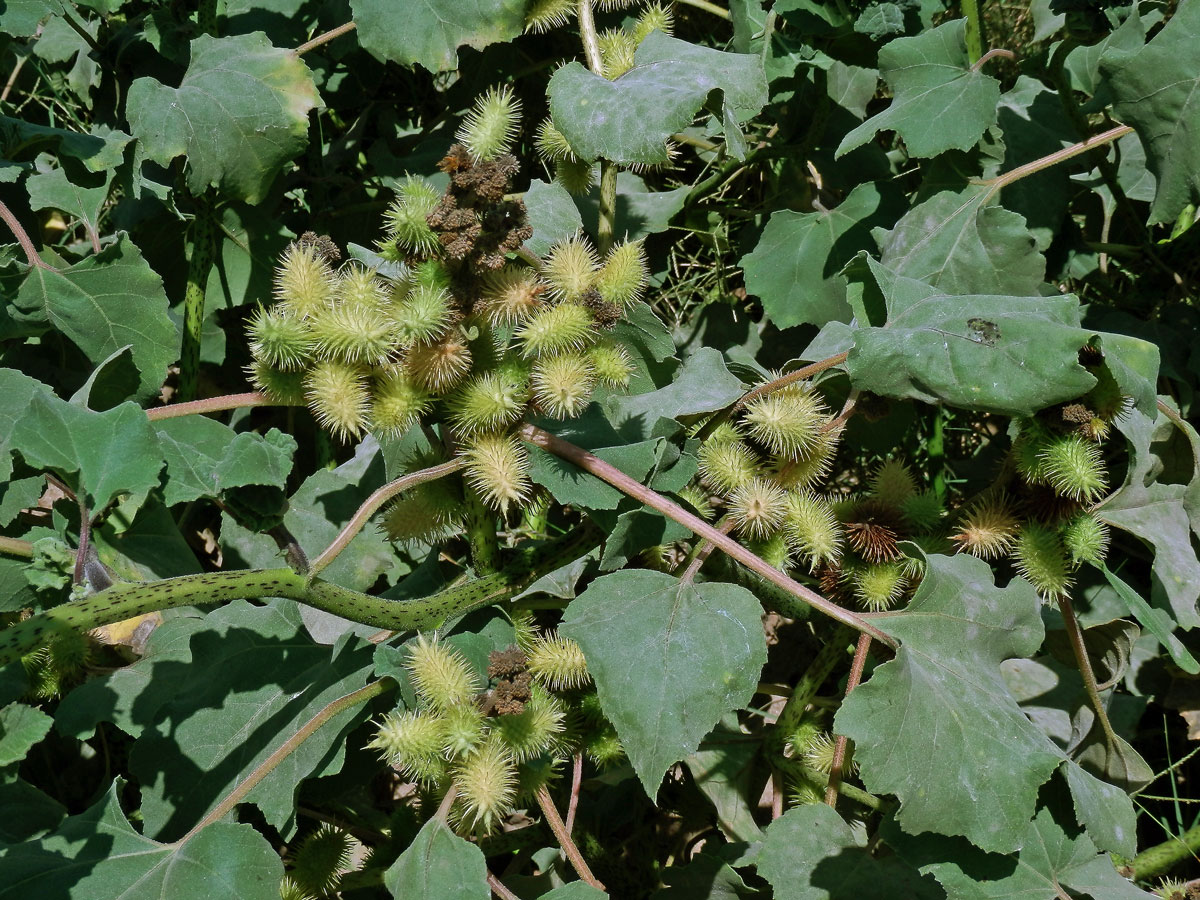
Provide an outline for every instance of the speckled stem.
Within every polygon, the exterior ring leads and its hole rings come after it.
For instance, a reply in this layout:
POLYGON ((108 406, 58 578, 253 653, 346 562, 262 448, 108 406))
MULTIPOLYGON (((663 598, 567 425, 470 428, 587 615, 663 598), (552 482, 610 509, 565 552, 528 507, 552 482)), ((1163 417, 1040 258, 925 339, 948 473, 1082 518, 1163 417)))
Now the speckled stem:
POLYGON ((371 626, 394 631, 435 629, 449 618, 504 600, 523 590, 536 579, 564 565, 591 549, 599 540, 598 530, 584 527, 561 539, 522 549, 503 570, 418 600, 400 601, 358 593, 318 579, 308 583, 305 576, 286 568, 206 573, 151 582, 118 584, 87 598, 60 605, 0 631, 0 666, 10 663, 65 632, 85 631, 154 611, 189 605, 206 605, 240 599, 283 597, 371 626))

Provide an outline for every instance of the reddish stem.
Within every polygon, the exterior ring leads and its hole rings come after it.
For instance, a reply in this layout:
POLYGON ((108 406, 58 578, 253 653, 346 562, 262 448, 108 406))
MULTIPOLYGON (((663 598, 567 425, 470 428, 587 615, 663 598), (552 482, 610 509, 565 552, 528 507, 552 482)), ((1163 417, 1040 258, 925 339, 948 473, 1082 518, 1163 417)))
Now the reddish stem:
POLYGON ((573 826, 578 804, 581 786, 583 765, 583 752, 580 750, 575 752, 573 760, 572 782, 567 814, 565 821, 565 827, 568 834, 573 833, 573 826))
POLYGON ((59 271, 41 259, 33 242, 19 221, 7 206, 0 200, 0 217, 8 226, 16 238, 26 256, 29 266, 55 272, 59 271))
MULTIPOLYGON (((839 734, 836 738, 834 753, 825 795, 825 803, 835 809, 847 757, 848 737, 839 734)), ((848 679, 845 693, 847 698, 861 680, 872 638, 866 634, 860 634, 848 679)))
POLYGON ((154 421, 196 414, 203 414, 239 408, 278 405, 285 405, 258 392, 249 392, 238 394, 226 395, 147 409, 146 414, 148 419, 154 421))
POLYGON ((595 877, 572 839, 553 802, 544 784, 538 791, 536 796, 546 820, 571 864, 584 882, 600 890, 605 890, 604 885, 595 877))

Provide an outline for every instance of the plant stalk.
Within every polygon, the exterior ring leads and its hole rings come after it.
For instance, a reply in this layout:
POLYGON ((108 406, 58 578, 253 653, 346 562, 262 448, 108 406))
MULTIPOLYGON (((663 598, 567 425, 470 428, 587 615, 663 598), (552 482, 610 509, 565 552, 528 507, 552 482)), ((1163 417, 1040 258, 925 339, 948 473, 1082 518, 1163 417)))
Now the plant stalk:
POLYGON ((545 785, 538 789, 536 796, 546 820, 568 859, 582 880, 591 886, 601 891, 605 890, 604 885, 596 878, 571 837, 553 802, 545 785))
POLYGON ((197 198, 197 208, 190 230, 190 249, 184 301, 184 321, 181 353, 178 396, 183 402, 194 400, 198 392, 200 357, 205 305, 206 286, 212 263, 217 232, 207 197, 197 198))
MULTIPOLYGON (((845 735, 837 735, 824 802, 835 809, 842 780, 843 772, 850 752, 849 740, 845 735)), ((845 693, 847 697, 858 685, 861 680, 871 643, 871 636, 860 633, 847 682, 845 693)))
POLYGON ((978 0, 961 0, 962 11, 966 20, 965 37, 969 62, 973 64, 978 62, 983 54, 984 38, 984 27, 980 12, 978 0))

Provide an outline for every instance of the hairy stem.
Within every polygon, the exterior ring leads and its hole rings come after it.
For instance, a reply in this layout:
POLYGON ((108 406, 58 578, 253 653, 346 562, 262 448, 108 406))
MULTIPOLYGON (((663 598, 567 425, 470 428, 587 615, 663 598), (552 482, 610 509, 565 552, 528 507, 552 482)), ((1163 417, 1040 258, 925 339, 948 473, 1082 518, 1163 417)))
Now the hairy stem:
POLYGON ((1179 863, 1192 858, 1200 851, 1200 825, 1196 825, 1182 834, 1141 852, 1129 863, 1134 872, 1134 879, 1143 880, 1164 875, 1179 863))
POLYGON ((1099 693, 1098 685, 1080 626, 1076 617, 1069 597, 1059 596, 1058 604, 1078 667, 1083 680, 1086 693, 1108 742, 1112 745, 1116 740, 1116 736, 1099 693))
POLYGON ((464 506, 464 523, 471 555, 471 560, 477 574, 488 575, 500 569, 500 550, 497 532, 497 521, 495 516, 472 486, 464 480, 463 484, 464 506))
POLYGON ((344 550, 370 519, 387 501, 415 485, 440 478, 459 470, 464 462, 457 458, 448 462, 400 477, 379 488, 367 498, 331 543, 310 565, 308 571, 309 578, 315 576, 327 566, 344 550))
POLYGON ((147 409, 146 414, 148 419, 154 421, 196 414, 205 414, 247 407, 285 405, 258 392, 247 392, 239 394, 226 395, 147 409))
POLYGON ((0 217, 14 234, 26 257, 28 264, 32 267, 52 271, 58 271, 41 259, 33 242, 19 221, 7 206, 0 200, 0 217))
POLYGON ((579 0, 577 7, 577 15, 584 54, 589 69, 594 73, 603 76, 603 65, 593 13, 592 0, 579 0))
POLYGON ((615 220, 617 197, 617 165, 609 160, 602 160, 598 211, 597 242, 598 250, 602 257, 608 253, 614 243, 615 235, 615 220))
POLYGON ((522 439, 576 465, 645 505, 688 528, 700 537, 706 539, 741 564, 783 590, 834 619, 876 639, 895 650, 899 646, 896 640, 869 623, 860 616, 835 604, 795 581, 701 519, 587 451, 530 424, 523 424, 518 433, 522 439))
POLYGON ((193 401, 198 391, 198 383, 202 334, 205 309, 205 294, 209 271, 212 265, 217 232, 207 198, 197 198, 197 210, 190 229, 190 248, 187 277, 184 298, 184 319, 179 378, 179 398, 184 401, 193 401))
POLYGON ((0 666, 8 664, 65 632, 85 631, 150 612, 183 606, 222 603, 237 599, 284 597, 365 624, 392 631, 431 630, 452 618, 512 597, 542 576, 570 562, 596 545, 600 538, 595 528, 579 528, 564 538, 520 548, 511 562, 501 571, 441 591, 419 600, 399 601, 367 595, 297 573, 289 568, 204 573, 152 582, 120 583, 79 601, 67 602, 0 631, 0 666))
POLYGON ((962 0, 961 5, 963 14, 966 20, 965 37, 969 61, 973 64, 978 63, 983 55, 984 37, 983 31, 984 27, 980 12, 978 0, 962 0))
POLYGON ((205 827, 220 820, 248 795, 252 789, 276 768, 305 741, 330 720, 342 712, 359 705, 396 687, 396 682, 389 678, 383 678, 332 701, 318 712, 251 772, 205 817, 173 846, 177 847, 183 845, 205 827))
POLYGON ((357 26, 355 22, 351 21, 313 38, 298 47, 293 51, 297 56, 301 56, 310 51, 356 29, 357 26))
POLYGON ((486 875, 489 888, 494 895, 502 900, 521 900, 521 898, 510 890, 489 870, 486 875))
POLYGON ((1067 160, 1088 152, 1096 147, 1111 143, 1135 130, 1130 126, 1120 125, 1073 145, 1013 169, 994 178, 974 182, 991 188, 987 196, 993 196, 1006 186, 1028 176, 1052 167, 1067 160))
MULTIPOLYGON (((825 803, 835 809, 849 750, 849 741, 845 735, 837 735, 825 796, 825 803)), ((861 680, 872 638, 866 634, 860 634, 844 694, 848 697, 861 680)))
POLYGON ((538 789, 536 797, 546 820, 568 859, 582 880, 594 888, 602 891, 606 888, 593 874, 571 837, 555 806, 545 785, 538 789))
POLYGON ((15 556, 26 558, 33 558, 33 548, 30 542, 23 540, 4 536, 0 536, 0 552, 15 556))

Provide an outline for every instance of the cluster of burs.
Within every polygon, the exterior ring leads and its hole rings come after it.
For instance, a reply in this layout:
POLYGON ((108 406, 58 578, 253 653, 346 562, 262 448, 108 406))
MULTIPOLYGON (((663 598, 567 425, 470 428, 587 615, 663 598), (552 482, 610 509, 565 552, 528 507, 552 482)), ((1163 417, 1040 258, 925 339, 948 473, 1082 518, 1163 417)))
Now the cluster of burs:
POLYGON ((910 540, 926 552, 967 552, 989 561, 1006 560, 1047 599, 1066 594, 1081 563, 1101 563, 1109 543, 1108 528, 1089 509, 1108 486, 1102 445, 1113 421, 1127 409, 1127 402, 1099 355, 1085 348, 1083 356, 1098 385, 1076 402, 1057 405, 1032 418, 1012 421, 1012 448, 993 483, 949 515, 934 491, 921 489, 910 467, 895 459, 884 462, 867 479, 855 481, 838 467, 837 484, 828 484, 842 431, 840 422, 830 414, 817 387, 803 380, 751 398, 734 418, 708 430, 699 448, 699 478, 684 497, 706 516, 717 515, 753 550, 778 569, 806 571, 816 577, 824 595, 839 601, 853 601, 871 612, 891 608, 910 595, 920 579, 920 563, 903 553, 899 543, 910 540))
POLYGON ((452 791, 451 817, 463 832, 488 832, 516 808, 535 804, 536 793, 558 776, 564 762, 580 751, 603 769, 625 757, 612 725, 604 718, 579 645, 553 634, 539 634, 529 616, 515 618, 517 645, 490 654, 486 673, 478 672, 449 642, 420 637, 408 644, 407 672, 416 698, 413 709, 398 709, 384 717, 370 746, 380 751, 387 762, 407 778, 437 796, 452 791))
POLYGON ((529 411, 558 419, 581 413, 598 387, 624 388, 633 370, 630 355, 611 330, 645 289, 647 270, 640 241, 618 242, 602 260, 586 236, 577 234, 557 242, 541 260, 522 247, 532 234, 522 200, 509 194, 519 163, 508 151, 518 134, 519 104, 507 89, 490 91, 475 104, 440 167, 450 180, 442 193, 422 179, 408 178, 387 212, 379 252, 404 275, 390 278, 353 260, 335 268, 339 252, 327 239, 307 236, 289 246, 276 272, 275 302, 250 320, 251 378, 257 388, 278 401, 307 405, 322 425, 344 440, 369 432, 382 437, 402 435, 418 422, 442 426, 442 433, 467 462, 466 477, 484 500, 500 511, 531 496, 525 452, 511 432, 529 411))

